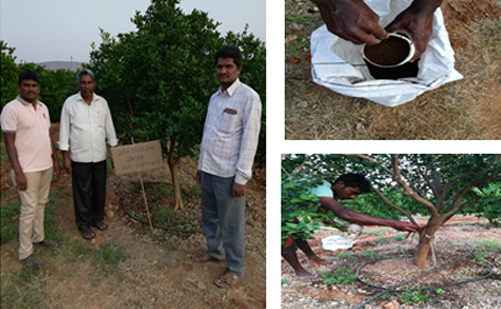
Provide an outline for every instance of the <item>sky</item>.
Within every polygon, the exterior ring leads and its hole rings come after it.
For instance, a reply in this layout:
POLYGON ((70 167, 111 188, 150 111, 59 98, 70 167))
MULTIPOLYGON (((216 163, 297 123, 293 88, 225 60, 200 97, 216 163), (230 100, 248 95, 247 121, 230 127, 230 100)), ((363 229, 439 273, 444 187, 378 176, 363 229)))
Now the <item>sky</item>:
MULTIPOLYGON (((0 0, 0 39, 6 42, 9 47, 15 47, 16 62, 76 61, 81 62, 89 62, 90 44, 95 41, 97 47, 102 42, 99 33, 99 27, 113 36, 135 30, 135 25, 130 21, 136 10, 144 13, 151 2, 150 0, 87 0, 83 1, 67 0, 0 0)), ((248 30, 261 40, 266 42, 266 0, 184 0, 179 4, 185 13, 191 13, 194 8, 208 13, 210 18, 221 23, 217 30, 223 34, 231 30, 236 33, 241 33, 244 29, 246 24, 250 24, 248 30)))

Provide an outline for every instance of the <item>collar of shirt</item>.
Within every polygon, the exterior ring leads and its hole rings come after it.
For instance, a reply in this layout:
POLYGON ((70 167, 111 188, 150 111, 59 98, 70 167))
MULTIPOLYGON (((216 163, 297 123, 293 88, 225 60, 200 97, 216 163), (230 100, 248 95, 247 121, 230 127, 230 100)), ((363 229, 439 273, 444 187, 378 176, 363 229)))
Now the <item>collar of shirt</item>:
MULTIPOLYGON (((241 83, 239 79, 237 78, 230 87, 229 87, 223 92, 227 92, 230 97, 232 96, 237 89, 238 87, 241 83)), ((220 85, 218 92, 219 95, 221 95, 224 93, 221 91, 221 87, 220 85)))
MULTIPOLYGON (((19 95, 15 98, 24 105, 26 106, 32 103, 28 102, 25 100, 19 95)), ((36 101, 40 107, 41 106, 42 106, 41 102, 37 100, 36 101)))
MULTIPOLYGON (((81 101, 85 103, 86 104, 87 104, 82 96, 80 91, 79 90, 78 95, 76 99, 77 101, 81 101)), ((91 104, 96 100, 100 99, 93 93, 92 95, 93 95, 92 99, 91 104)))

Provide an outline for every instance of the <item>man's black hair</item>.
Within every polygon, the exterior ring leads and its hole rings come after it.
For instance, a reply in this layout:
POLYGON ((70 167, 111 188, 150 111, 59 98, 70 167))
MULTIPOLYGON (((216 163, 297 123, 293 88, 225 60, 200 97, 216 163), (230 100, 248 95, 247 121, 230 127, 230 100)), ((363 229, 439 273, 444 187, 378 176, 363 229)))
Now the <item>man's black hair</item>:
POLYGON ((32 80, 37 82, 38 85, 39 80, 38 75, 35 71, 28 69, 26 69, 21 72, 20 72, 18 80, 18 85, 21 85, 22 81, 25 80, 32 80))
POLYGON ((371 191, 371 185, 369 181, 365 178, 365 175, 361 174, 350 173, 339 176, 334 182, 334 185, 340 181, 343 181, 345 187, 357 187, 361 189, 363 194, 364 193, 370 193, 371 191))
POLYGON ((221 48, 216 52, 215 61, 217 66, 218 59, 221 58, 233 58, 234 62, 238 68, 239 67, 240 67, 242 63, 242 54, 239 48, 235 46, 229 45, 221 48))

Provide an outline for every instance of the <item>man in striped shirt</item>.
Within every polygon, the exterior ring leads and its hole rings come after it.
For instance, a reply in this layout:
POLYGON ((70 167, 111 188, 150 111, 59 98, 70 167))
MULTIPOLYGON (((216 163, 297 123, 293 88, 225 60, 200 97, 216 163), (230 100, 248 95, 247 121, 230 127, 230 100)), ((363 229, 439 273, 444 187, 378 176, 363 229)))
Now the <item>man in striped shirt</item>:
POLYGON ((245 270, 244 260, 245 222, 245 185, 251 179, 253 161, 258 145, 261 117, 261 102, 258 94, 248 86, 242 83, 238 78, 242 68, 242 56, 240 50, 234 46, 225 46, 216 52, 216 72, 218 81, 221 85, 219 89, 210 99, 204 130, 200 153, 197 175, 197 180, 202 188, 202 204, 203 226, 209 251, 193 255, 196 262, 218 261, 226 259, 227 263, 227 268, 223 276, 214 282, 220 287, 227 287, 236 283, 239 278, 243 278, 245 270))

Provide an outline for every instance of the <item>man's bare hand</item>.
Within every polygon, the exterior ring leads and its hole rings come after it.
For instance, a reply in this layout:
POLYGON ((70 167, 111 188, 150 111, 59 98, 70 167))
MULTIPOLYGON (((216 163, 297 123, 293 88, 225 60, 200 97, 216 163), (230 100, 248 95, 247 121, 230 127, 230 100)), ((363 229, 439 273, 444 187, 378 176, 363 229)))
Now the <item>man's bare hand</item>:
POLYGON ((71 161, 68 155, 63 155, 63 166, 65 170, 68 174, 71 174, 72 167, 71 166, 71 161))
POLYGON ((245 185, 241 185, 235 182, 234 183, 232 189, 232 196, 235 197, 241 197, 245 195, 245 185))
POLYGON ((415 233, 419 233, 422 228, 411 223, 403 221, 395 221, 395 223, 392 227, 398 230, 410 232, 415 233))
POLYGON ((386 31, 391 32, 401 32, 405 34, 414 42, 416 50, 415 54, 410 61, 412 62, 420 58, 426 49, 432 32, 433 16, 436 9, 442 1, 438 0, 424 1, 425 0, 417 1, 415 0, 412 5, 401 13, 386 27, 386 31))
POLYGON ((199 185, 201 185, 201 180, 202 172, 201 170, 197 170, 196 176, 196 180, 199 185))
POLYGON ((60 174, 60 169, 59 162, 54 162, 53 167, 53 171, 55 179, 56 178, 58 178, 60 174))
POLYGON ((378 24, 379 16, 375 13, 361 0, 311 0, 316 4, 329 31, 334 34, 344 39, 352 42, 356 44, 366 43, 368 45, 374 45, 380 43, 382 39, 388 38, 388 32, 378 24))
POLYGON ((23 191, 27 190, 27 179, 24 173, 22 172, 20 173, 16 173, 16 182, 18 190, 23 191))

